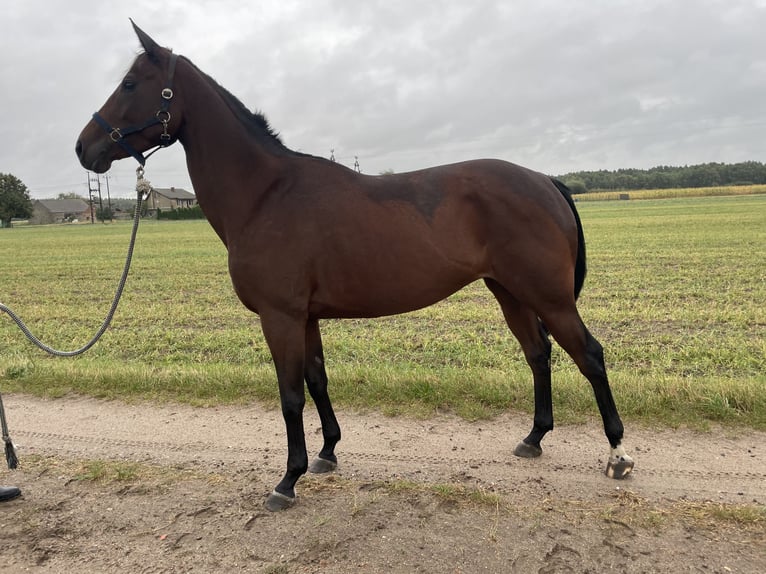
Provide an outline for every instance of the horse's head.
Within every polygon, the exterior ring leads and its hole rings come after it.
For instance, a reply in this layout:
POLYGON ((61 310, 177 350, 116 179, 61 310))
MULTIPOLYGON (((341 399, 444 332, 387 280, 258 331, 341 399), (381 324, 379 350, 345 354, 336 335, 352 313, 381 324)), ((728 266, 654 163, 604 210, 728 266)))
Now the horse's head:
POLYGON ((117 88, 82 131, 76 145, 76 153, 84 168, 99 173, 107 172, 114 160, 132 156, 143 165, 145 161, 143 152, 157 146, 165 147, 174 142, 182 120, 179 98, 173 92, 173 79, 177 56, 159 45, 131 21, 145 52, 139 55, 117 88))

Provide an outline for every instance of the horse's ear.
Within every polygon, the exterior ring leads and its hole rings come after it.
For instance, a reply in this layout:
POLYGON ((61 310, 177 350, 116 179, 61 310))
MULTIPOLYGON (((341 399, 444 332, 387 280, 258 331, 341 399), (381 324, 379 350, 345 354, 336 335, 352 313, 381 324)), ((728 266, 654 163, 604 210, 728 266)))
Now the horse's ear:
POLYGON ((138 27, 132 19, 130 19, 132 25, 146 53, 152 58, 156 58, 159 54, 160 47, 151 37, 138 27))

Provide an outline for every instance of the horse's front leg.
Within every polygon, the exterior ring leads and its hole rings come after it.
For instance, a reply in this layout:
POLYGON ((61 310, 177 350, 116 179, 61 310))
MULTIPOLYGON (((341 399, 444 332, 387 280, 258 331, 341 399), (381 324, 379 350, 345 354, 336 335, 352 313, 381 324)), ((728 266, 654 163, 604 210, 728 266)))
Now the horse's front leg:
POLYGON ((335 470, 337 466, 337 458, 334 451, 336 444, 341 440, 341 429, 337 422, 327 390, 328 380, 324 365, 324 359, 321 336, 317 319, 309 319, 306 330, 305 379, 311 396, 315 403, 320 418, 324 442, 321 450, 316 458, 310 463, 308 470, 312 473, 326 473, 335 470))
POLYGON ((288 450, 286 474, 265 501, 265 507, 272 512, 290 508, 296 501, 295 485, 300 477, 306 472, 308 465, 303 419, 303 409, 305 404, 304 383, 304 368, 306 321, 283 313, 261 313, 261 321, 264 334, 270 349, 277 373, 282 411, 286 427, 288 450))

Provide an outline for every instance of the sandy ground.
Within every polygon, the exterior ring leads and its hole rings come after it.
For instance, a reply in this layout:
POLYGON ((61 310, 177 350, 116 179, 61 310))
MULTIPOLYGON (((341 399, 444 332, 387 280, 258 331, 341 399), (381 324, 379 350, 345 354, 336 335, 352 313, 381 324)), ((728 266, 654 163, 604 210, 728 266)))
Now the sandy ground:
MULTIPOLYGON (((0 471, 0 484, 16 484, 24 490, 21 499, 0 504, 0 572, 368 572, 538 572, 766 572, 766 433, 748 431, 743 437, 721 429, 706 433, 628 428, 624 444, 637 463, 633 475, 621 482, 603 476, 608 448, 599 424, 559 427, 545 439, 543 457, 528 461, 513 457, 512 450, 532 421, 513 414, 472 424, 447 415, 424 421, 376 415, 338 412, 344 435, 338 448, 339 468, 335 474, 301 479, 296 507, 275 515, 264 510, 261 504, 283 473, 286 451, 281 414, 256 406, 201 409, 177 405, 134 405, 81 398, 44 400, 21 395, 5 395, 5 405, 22 466, 14 472, 0 471), (140 463, 141 475, 120 480, 84 480, 81 471, 89 460, 140 463)), ((315 411, 307 407, 306 425, 310 456, 318 451, 322 439, 315 411)))

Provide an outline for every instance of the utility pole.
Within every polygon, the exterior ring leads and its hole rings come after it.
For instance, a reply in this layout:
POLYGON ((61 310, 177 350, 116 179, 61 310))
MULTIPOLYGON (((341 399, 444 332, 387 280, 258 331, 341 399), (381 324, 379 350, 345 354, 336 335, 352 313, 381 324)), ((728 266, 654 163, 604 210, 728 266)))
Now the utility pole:
POLYGON ((107 191, 108 207, 110 219, 110 222, 113 222, 113 212, 111 204, 109 185, 109 175, 108 173, 105 175, 107 191))
POLYGON ((360 166, 358 160, 358 156, 355 155, 354 158, 355 156, 354 170, 358 172, 358 173, 362 173, 361 172, 360 166))
POLYGON ((101 193, 101 188, 100 175, 97 174, 97 188, 99 200, 99 211, 101 215, 102 223, 105 223, 104 218, 102 194, 101 193))
POLYGON ((87 181, 88 185, 89 201, 91 213, 91 223, 93 224, 95 223, 94 204, 94 198, 93 193, 95 190, 93 187, 93 180, 90 172, 86 172, 87 181))

